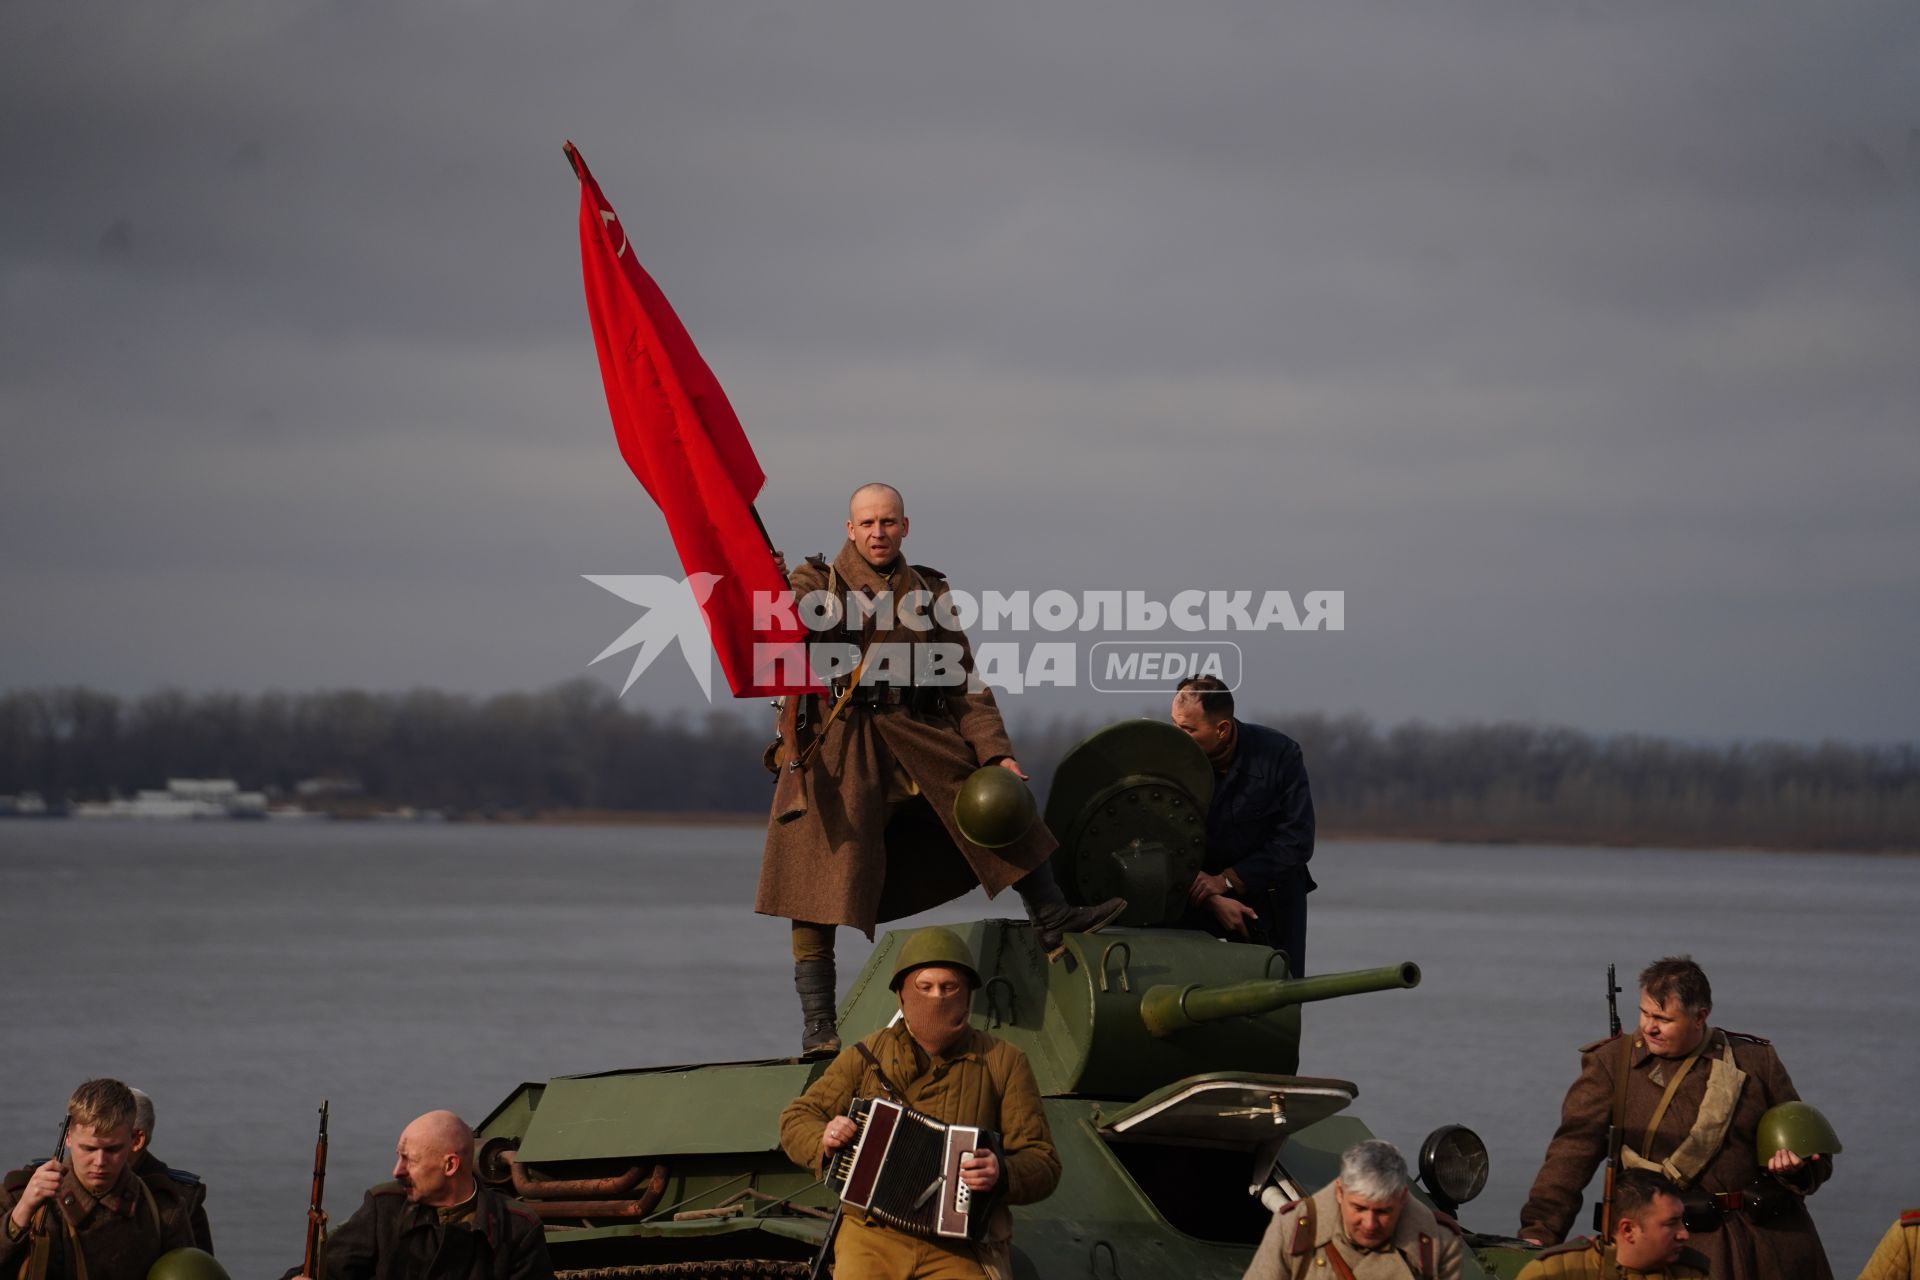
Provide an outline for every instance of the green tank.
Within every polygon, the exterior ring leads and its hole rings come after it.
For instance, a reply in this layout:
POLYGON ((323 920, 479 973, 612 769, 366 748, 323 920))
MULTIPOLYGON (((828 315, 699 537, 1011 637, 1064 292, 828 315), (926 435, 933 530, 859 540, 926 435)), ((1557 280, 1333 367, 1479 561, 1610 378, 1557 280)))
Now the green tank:
MULTIPOLYGON (((1128 1280, 1239 1280, 1275 1207, 1331 1182, 1342 1150, 1372 1134, 1350 1110, 1360 1086, 1342 1079, 1298 1076, 1302 1003, 1367 996, 1391 1018, 1393 995, 1421 983, 1414 962, 1294 979, 1283 953, 1171 927, 1198 859, 1213 775, 1197 748, 1173 726, 1140 719, 1100 730, 1061 761, 1045 811, 1062 844, 1054 863, 1062 884, 1082 901, 1125 891, 1134 927, 1066 937, 1062 955, 1050 962, 1027 921, 985 920, 954 926, 979 974, 972 1023, 1026 1052, 1043 1093, 1064 1176, 1051 1198, 1014 1209, 1013 1270, 1018 1277, 1124 1277, 1128 1280)), ((778 1149, 778 1115, 826 1066, 821 1062, 774 1060, 613 1071, 522 1085, 480 1124, 477 1168, 484 1181, 518 1196, 547 1222, 550 1251, 563 1280, 806 1276, 835 1204, 831 1193, 778 1149)), ((1486 1175, 1486 1147, 1459 1125, 1440 1125, 1418 1153, 1424 1198, 1448 1210, 1477 1193, 1486 1175)), ((892 981, 911 930, 883 934, 838 1010, 843 1044, 886 1026, 898 1012, 892 981)), ((1512 1276, 1531 1255, 1517 1240, 1469 1235, 1467 1276, 1512 1276)))

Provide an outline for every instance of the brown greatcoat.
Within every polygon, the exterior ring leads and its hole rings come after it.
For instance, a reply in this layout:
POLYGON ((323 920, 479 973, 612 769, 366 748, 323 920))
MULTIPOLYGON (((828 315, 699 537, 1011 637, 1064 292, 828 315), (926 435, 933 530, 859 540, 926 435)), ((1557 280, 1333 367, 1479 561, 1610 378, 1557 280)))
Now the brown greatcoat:
MULTIPOLYGON (((1761 1173, 1755 1145, 1759 1119, 1769 1108, 1800 1098, 1771 1044, 1760 1038, 1712 1028, 1697 1062, 1678 1088, 1658 1128, 1650 1151, 1641 1149, 1645 1130, 1678 1063, 1652 1054, 1637 1036, 1632 1040, 1626 1108, 1625 1144, 1654 1162, 1670 1157, 1692 1128, 1708 1085, 1711 1063, 1731 1043, 1736 1065, 1745 1075, 1724 1141, 1699 1173, 1692 1186, 1704 1192, 1732 1192, 1748 1188, 1761 1173)), ((1521 1235, 1553 1242, 1563 1240, 1581 1208, 1583 1190, 1604 1158, 1621 1049, 1618 1037, 1582 1047, 1582 1070, 1564 1099, 1562 1117, 1522 1212, 1521 1235)), ((1708 1257, 1715 1280, 1755 1280, 1789 1275, 1797 1280, 1831 1280, 1832 1273, 1815 1227, 1803 1204, 1795 1203, 1782 1217, 1762 1225, 1743 1212, 1729 1212, 1719 1230, 1692 1235, 1691 1245, 1708 1257)), ((1816 1162, 1816 1183, 1831 1175, 1830 1160, 1816 1162)))
MULTIPOLYGON (((995 1130, 1001 1135, 1003 1200, 991 1212, 982 1243, 1002 1246, 1012 1235, 1008 1205, 1033 1203, 1049 1196, 1059 1183, 1061 1168, 1031 1065, 1019 1048, 975 1028, 937 1058, 928 1056, 901 1021, 863 1039, 906 1105, 946 1124, 964 1124, 995 1130)), ((822 1168, 820 1138, 829 1119, 846 1113, 852 1099, 886 1097, 874 1068, 850 1045, 781 1113, 780 1144, 791 1160, 820 1174, 822 1168)), ((881 1231, 889 1229, 855 1209, 846 1216, 881 1231)))
MULTIPOLYGON (((816 923, 852 925, 872 937, 876 923, 915 914, 971 891, 977 883, 993 896, 1045 862, 1057 843, 1041 822, 1008 848, 990 850, 964 840, 952 822, 952 805, 967 776, 976 768, 1015 755, 990 688, 970 692, 964 684, 941 688, 943 706, 849 704, 826 733, 818 753, 804 772, 780 768, 755 905, 757 913, 816 923), (918 787, 920 798, 897 809, 888 798, 896 769, 918 787), (802 816, 783 823, 778 816, 805 807, 802 816)), ((946 596, 948 584, 937 572, 899 561, 888 579, 872 568, 849 540, 834 562, 842 602, 850 589, 873 596, 891 590, 897 603, 917 589, 946 596)), ((939 626, 915 631, 899 608, 892 631, 877 635, 874 619, 867 618, 859 643, 939 643, 961 645, 969 674, 973 663, 964 632, 939 626)), ((811 560, 789 575, 797 600, 828 587, 828 574, 811 560)), ((806 713, 816 726, 830 705, 813 695, 806 713)), ((814 634, 816 641, 852 640, 836 632, 814 634)))
MULTIPOLYGON (((86 1280, 143 1280, 154 1261, 164 1252, 196 1244, 187 1215, 168 1211, 133 1173, 130 1161, 112 1187, 96 1199, 69 1169, 55 1200, 46 1205, 42 1218, 47 1229, 41 1246, 49 1250, 44 1274, 48 1280, 75 1280, 79 1273, 72 1253, 76 1242, 84 1260, 86 1280)), ((0 1226, 0 1276, 25 1275, 36 1238, 31 1229, 17 1240, 0 1226)), ((8 1174, 0 1188, 0 1220, 9 1216, 23 1187, 38 1165, 8 1174)))
POLYGON ((195 1246, 210 1254, 213 1250, 209 1220, 205 1209, 206 1185, 197 1175, 169 1166, 160 1160, 147 1147, 133 1159, 133 1171, 152 1191, 164 1214, 172 1214, 186 1218, 190 1223, 195 1246))

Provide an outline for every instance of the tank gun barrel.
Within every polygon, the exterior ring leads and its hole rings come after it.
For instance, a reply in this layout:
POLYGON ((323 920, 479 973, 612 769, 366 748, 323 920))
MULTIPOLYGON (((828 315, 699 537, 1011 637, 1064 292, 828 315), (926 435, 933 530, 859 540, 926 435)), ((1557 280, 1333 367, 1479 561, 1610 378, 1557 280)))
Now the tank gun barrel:
POLYGON ((1150 987, 1141 998, 1140 1015, 1148 1033, 1163 1038, 1190 1027, 1231 1018, 1256 1016, 1292 1005, 1376 991, 1417 987, 1421 979, 1419 967, 1411 961, 1396 965, 1300 978, 1273 978, 1213 986, 1163 984, 1150 987))

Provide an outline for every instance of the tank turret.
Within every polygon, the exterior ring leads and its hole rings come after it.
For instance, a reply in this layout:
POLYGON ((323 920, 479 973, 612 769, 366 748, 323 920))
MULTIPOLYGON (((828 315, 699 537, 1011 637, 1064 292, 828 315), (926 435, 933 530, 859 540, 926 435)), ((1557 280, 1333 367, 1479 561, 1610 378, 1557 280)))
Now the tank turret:
POLYGON ((1054 773, 1045 810, 1045 822, 1060 843, 1052 859, 1061 883, 1082 901, 1097 902, 1118 895, 1129 903, 1119 923, 1131 926, 1166 924, 1179 919, 1186 907, 1186 893, 1205 853, 1205 821, 1214 786, 1212 766, 1186 733, 1164 721, 1137 719, 1117 723, 1094 733, 1065 756, 1054 773))

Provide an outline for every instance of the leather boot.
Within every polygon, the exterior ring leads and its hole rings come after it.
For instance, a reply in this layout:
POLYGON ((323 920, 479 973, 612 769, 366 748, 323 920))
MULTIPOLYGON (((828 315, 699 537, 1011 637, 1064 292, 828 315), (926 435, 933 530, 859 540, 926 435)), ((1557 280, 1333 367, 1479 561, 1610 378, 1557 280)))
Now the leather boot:
POLYGON ((1068 903, 1057 883, 1049 862, 1043 864, 1014 885, 1037 932, 1042 949, 1051 957, 1060 953, 1064 933, 1095 933, 1114 921, 1127 908, 1126 900, 1115 897, 1098 904, 1077 906, 1068 903))
POLYGON ((838 1035, 835 1002, 836 976, 834 959, 795 961, 794 982, 802 1008, 804 1025, 801 1057, 806 1058, 831 1057, 840 1051, 841 1043, 838 1035))

